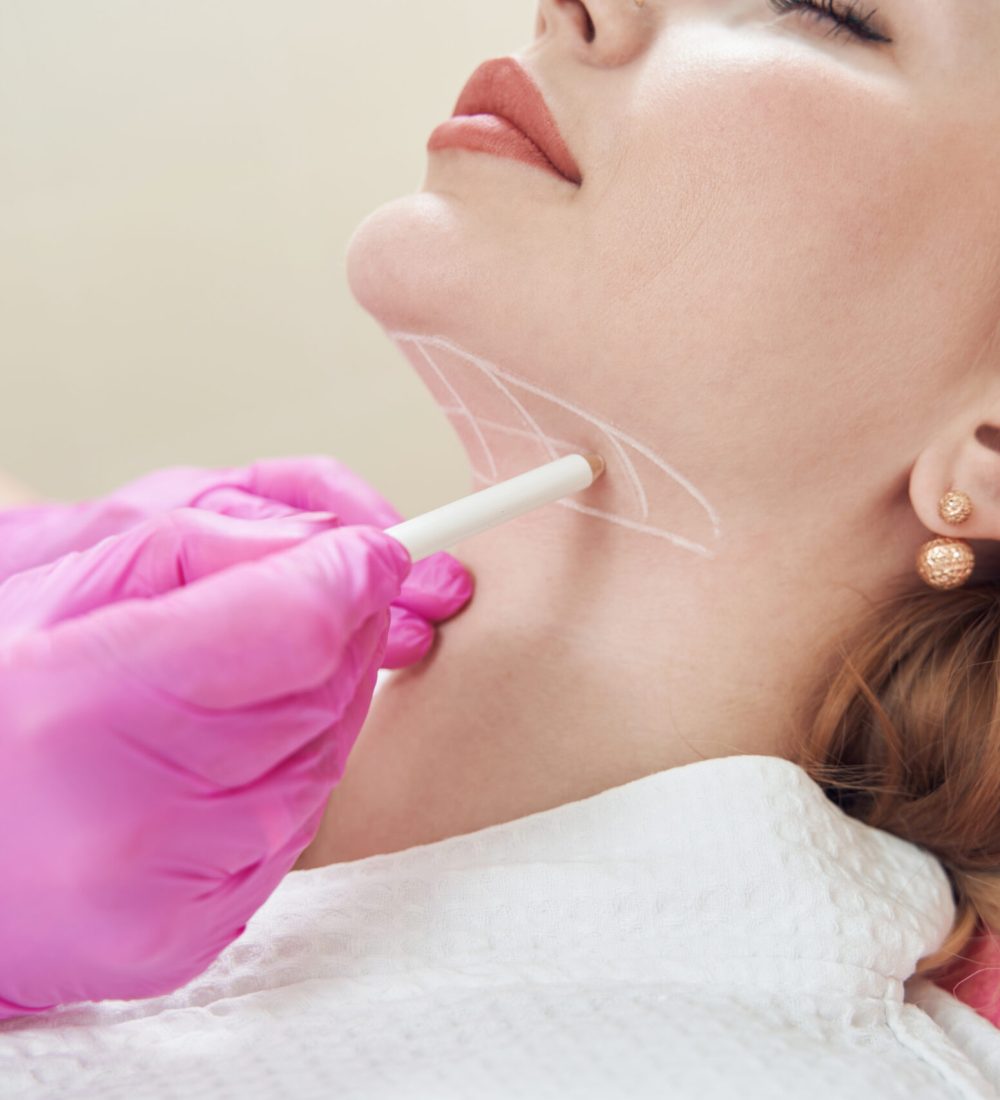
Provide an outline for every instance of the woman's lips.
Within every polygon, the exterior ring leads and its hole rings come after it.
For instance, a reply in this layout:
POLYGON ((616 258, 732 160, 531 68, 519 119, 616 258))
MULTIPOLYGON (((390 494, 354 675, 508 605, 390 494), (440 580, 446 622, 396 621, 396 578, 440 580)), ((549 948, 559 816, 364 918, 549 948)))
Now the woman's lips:
POLYGON ((427 144, 428 151, 457 147, 506 157, 544 169, 565 182, 567 179, 526 135, 510 122, 494 115, 483 114, 472 116, 457 116, 439 125, 431 134, 427 144))
POLYGON ((460 94, 451 119, 434 130, 427 143, 428 150, 459 147, 512 158, 544 169, 578 186, 583 182, 580 170, 564 140, 542 92, 532 77, 516 57, 508 56, 484 62, 474 71, 460 94))

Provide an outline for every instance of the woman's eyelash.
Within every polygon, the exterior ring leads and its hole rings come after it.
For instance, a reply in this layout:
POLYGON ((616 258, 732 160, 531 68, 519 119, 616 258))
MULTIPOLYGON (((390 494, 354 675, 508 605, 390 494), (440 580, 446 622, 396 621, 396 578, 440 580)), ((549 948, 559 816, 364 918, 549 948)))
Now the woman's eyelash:
POLYGON ((805 10, 819 19, 830 19, 834 24, 830 32, 833 36, 844 31, 864 40, 891 43, 892 39, 878 32, 870 23, 871 18, 878 10, 874 9, 866 15, 860 14, 861 0, 780 0, 768 0, 770 7, 779 14, 795 10, 805 10))

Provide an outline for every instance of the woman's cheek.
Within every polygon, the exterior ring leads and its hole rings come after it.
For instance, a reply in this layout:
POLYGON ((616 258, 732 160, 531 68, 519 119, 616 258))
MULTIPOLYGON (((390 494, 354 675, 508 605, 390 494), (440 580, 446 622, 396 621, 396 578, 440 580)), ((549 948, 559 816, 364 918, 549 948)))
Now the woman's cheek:
MULTIPOLYGON (((649 173, 669 177, 676 174, 677 150, 684 150, 686 179, 675 194, 684 201, 662 223, 698 238, 705 261, 725 259, 719 268, 755 281, 755 271, 777 289, 795 284, 808 274, 812 282, 843 280, 868 282, 900 263, 917 231, 912 215, 926 202, 929 170, 925 136, 914 132, 892 97, 871 96, 866 81, 825 79, 798 68, 708 85, 683 117, 675 119, 649 173)), ((669 192, 663 197, 669 207, 673 197, 669 192)))

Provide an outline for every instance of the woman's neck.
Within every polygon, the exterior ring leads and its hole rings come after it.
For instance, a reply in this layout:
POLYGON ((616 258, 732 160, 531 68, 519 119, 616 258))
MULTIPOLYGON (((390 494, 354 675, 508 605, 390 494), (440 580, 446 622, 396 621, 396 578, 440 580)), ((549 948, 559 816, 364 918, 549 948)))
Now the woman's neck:
POLYGON ((428 843, 561 805, 661 770, 702 759, 737 754, 793 756, 812 690, 838 619, 832 588, 812 583, 787 539, 763 546, 735 535, 711 561, 579 512, 548 506, 462 544, 455 553, 473 574, 477 586, 471 601, 455 619, 442 625, 432 653, 416 667, 396 672, 379 692, 316 838, 295 867, 321 866, 428 843))

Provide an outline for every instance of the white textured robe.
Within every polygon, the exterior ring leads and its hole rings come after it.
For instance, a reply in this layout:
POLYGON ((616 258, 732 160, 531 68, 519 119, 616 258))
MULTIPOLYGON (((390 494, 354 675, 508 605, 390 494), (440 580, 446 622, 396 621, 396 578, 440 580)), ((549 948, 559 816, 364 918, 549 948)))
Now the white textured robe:
POLYGON ((776 757, 743 754, 678 767, 518 820, 402 851, 290 874, 237 940, 202 976, 170 997, 79 1006, 0 1024, 0 1096, 98 1100, 293 1098, 297 1100, 664 1098, 792 1100, 920 1100, 1000 1096, 1000 1030, 925 979, 909 979, 919 958, 937 948, 950 928, 955 905, 941 864, 923 849, 851 819, 796 765, 776 757))

